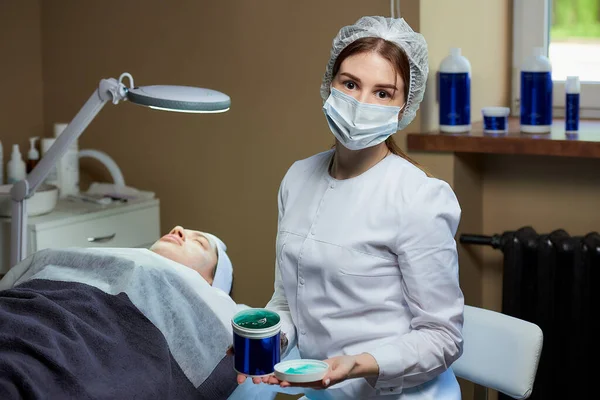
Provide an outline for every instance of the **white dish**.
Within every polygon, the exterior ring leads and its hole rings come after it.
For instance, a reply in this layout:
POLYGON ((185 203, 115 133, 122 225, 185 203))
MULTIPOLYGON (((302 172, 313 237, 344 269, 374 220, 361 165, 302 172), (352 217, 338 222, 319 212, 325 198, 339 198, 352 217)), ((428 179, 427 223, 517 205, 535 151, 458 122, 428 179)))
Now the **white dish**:
POLYGON ((281 362, 275 365, 274 370, 274 375, 280 380, 292 383, 304 383, 315 382, 323 379, 329 368, 328 364, 320 360, 302 359, 281 362))
MULTIPOLYGON (((58 188, 52 185, 42 184, 38 188, 32 197, 27 200, 27 216, 34 216, 46 214, 54 210, 58 200, 58 188)), ((10 190, 12 185, 0 185, 0 217, 11 217, 12 213, 12 201, 10 195, 10 190)))

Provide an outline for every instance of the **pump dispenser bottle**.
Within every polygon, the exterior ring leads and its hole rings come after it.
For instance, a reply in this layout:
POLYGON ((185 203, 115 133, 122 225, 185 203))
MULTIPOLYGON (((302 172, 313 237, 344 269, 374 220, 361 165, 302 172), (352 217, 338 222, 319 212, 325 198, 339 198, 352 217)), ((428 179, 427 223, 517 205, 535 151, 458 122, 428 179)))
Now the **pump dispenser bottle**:
POLYGON ((13 184, 17 182, 26 178, 26 167, 25 163, 22 158, 19 148, 19 144, 14 144, 12 149, 12 153, 11 158, 7 166, 8 183, 13 184))

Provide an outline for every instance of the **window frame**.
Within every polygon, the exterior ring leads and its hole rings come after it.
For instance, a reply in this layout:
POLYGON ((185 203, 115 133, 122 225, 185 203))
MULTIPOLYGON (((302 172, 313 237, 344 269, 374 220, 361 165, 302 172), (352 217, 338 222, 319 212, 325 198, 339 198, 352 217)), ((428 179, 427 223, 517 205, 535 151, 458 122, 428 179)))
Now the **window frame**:
MULTIPOLYGON (((543 47, 548 55, 550 40, 551 0, 519 0, 513 2, 513 49, 511 102, 510 106, 512 116, 520 116, 520 68, 525 59, 530 56, 534 47, 543 47)), ((600 118, 600 82, 581 82, 580 118, 600 118)), ((553 117, 564 117, 565 99, 565 81, 553 80, 553 117)))

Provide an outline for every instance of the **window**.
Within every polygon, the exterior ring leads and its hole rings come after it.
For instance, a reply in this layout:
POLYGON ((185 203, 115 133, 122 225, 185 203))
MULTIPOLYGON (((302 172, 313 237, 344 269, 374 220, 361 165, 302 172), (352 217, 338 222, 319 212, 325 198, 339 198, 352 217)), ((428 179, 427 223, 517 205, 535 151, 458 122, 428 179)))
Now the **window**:
POLYGON ((519 115, 520 67, 524 60, 533 53, 533 47, 544 47, 552 65, 554 117, 564 116, 565 94, 565 81, 567 76, 574 75, 579 76, 581 84, 580 114, 582 118, 600 118, 600 0, 514 0, 514 13, 512 85, 511 107, 513 115, 519 115))

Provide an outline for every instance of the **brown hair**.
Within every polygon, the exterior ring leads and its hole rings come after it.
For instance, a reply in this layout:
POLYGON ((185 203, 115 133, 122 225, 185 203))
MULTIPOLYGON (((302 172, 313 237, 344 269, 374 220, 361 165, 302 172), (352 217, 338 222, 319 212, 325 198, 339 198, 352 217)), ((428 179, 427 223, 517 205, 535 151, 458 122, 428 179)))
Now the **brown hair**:
MULTIPOLYGON (((402 78, 404 82, 404 98, 407 102, 409 92, 410 82, 410 66, 408 58, 404 50, 395 44, 382 38, 376 37, 365 37, 356 40, 343 49, 335 61, 332 72, 332 80, 335 78, 343 61, 350 56, 362 53, 375 52, 390 62, 394 69, 402 78)), ((385 140, 386 145, 390 152, 403 158, 410 162, 422 170, 429 176, 432 175, 417 162, 406 155, 397 144, 392 136, 385 140)))

